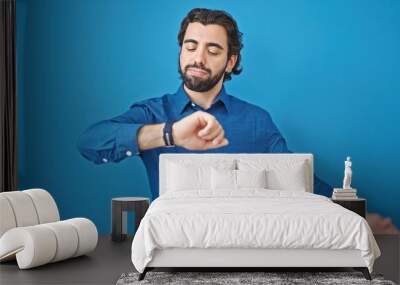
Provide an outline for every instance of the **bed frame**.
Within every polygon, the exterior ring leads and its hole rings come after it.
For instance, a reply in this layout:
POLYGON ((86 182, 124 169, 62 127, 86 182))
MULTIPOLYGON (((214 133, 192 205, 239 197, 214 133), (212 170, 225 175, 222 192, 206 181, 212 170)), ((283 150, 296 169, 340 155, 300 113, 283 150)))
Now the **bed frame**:
MULTIPOLYGON (((354 270, 361 271, 367 280, 371 280, 371 276, 359 250, 340 250, 318 249, 278 249, 228 248, 211 248, 207 249, 189 248, 170 248, 168 249, 159 249, 155 250, 153 258, 149 263, 143 272, 139 276, 139 280, 143 280, 147 272, 159 268, 183 268, 187 269, 200 268, 210 270, 224 268, 234 269, 232 271, 245 271, 256 268, 259 269, 284 268, 308 268, 312 269, 319 268, 353 268, 354 270)), ((198 154, 188 153, 170 154, 160 154, 159 166, 160 196, 167 191, 164 187, 166 180, 166 171, 167 161, 172 160, 186 158, 192 160, 205 160, 224 158, 239 158, 241 157, 272 160, 279 159, 298 159, 307 160, 309 167, 308 179, 309 185, 308 192, 313 192, 313 154, 238 154, 216 153, 198 154)))
POLYGON ((218 249, 196 249, 170 248, 172 249, 156 250, 152 260, 140 275, 139 280, 143 280, 147 272, 157 268, 200 268, 210 270, 220 268, 229 268, 235 271, 244 271, 256 268, 262 269, 281 268, 336 268, 340 267, 353 268, 354 270, 361 271, 367 280, 372 279, 359 250, 337 250, 303 249, 240 249, 236 248, 218 249))

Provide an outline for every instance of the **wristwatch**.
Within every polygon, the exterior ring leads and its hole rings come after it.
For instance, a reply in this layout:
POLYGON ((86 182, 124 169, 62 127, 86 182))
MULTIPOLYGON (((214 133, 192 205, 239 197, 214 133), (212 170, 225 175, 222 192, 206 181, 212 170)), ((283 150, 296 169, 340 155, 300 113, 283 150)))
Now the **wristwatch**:
POLYGON ((165 144, 166 147, 173 147, 175 146, 172 134, 172 127, 175 122, 170 120, 166 122, 164 127, 163 130, 163 137, 165 144))

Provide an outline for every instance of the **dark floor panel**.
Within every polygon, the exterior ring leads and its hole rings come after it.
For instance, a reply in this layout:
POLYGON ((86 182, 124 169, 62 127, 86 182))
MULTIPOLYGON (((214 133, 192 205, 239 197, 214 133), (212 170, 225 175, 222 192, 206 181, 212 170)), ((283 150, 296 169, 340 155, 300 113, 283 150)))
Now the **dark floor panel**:
POLYGON ((17 284, 115 284, 122 273, 134 271, 130 257, 132 238, 128 239, 123 242, 112 242, 109 236, 101 236, 96 249, 88 255, 45 265, 40 267, 26 270, 19 270, 16 261, 4 263, 0 263, 0 285, 17 284))
MULTIPOLYGON (((0 285, 19 284, 115 284, 122 273, 135 271, 130 259, 132 236, 123 242, 112 242, 109 236, 100 236, 96 250, 86 256, 80 257, 46 265, 32 269, 26 270, 19 270, 16 261, 0 264, 0 285)), ((399 283, 399 258, 400 238, 397 236, 377 235, 376 239, 382 252, 382 256, 377 260, 374 268, 374 272, 383 274, 386 279, 399 283)), ((329 268, 321 271, 343 271, 338 268, 329 268)), ((310 268, 304 271, 320 271, 315 268, 310 268)), ((174 271, 174 269, 160 269, 160 271, 174 271)), ((290 271, 298 269, 284 269, 284 271, 290 271)), ((275 267, 272 271, 278 271, 275 267)), ((187 270, 180 268, 183 271, 187 270)))

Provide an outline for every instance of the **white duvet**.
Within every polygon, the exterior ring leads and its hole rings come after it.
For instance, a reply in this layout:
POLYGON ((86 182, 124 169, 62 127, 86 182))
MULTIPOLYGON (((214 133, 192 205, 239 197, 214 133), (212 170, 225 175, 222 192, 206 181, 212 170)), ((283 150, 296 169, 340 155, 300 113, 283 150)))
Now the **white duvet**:
POLYGON ((167 193, 154 200, 146 214, 142 220, 132 243, 132 261, 136 269, 141 273, 152 259, 154 250, 168 248, 258 248, 345 249, 359 249, 370 273, 375 259, 380 256, 380 252, 369 226, 365 219, 354 213, 332 202, 326 197, 306 192, 286 191, 259 189, 242 189, 238 191, 220 191, 216 192, 198 191, 183 191, 167 193))

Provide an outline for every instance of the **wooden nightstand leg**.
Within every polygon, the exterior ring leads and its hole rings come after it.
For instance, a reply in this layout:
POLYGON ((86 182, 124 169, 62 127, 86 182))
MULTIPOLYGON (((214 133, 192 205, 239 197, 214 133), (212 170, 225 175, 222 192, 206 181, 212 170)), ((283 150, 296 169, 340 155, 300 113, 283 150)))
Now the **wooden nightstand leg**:
POLYGON ((145 214, 149 206, 148 203, 142 203, 136 206, 135 207, 135 227, 134 234, 137 231, 141 221, 145 214))
POLYGON ((358 271, 361 271, 366 279, 368 280, 372 280, 371 276, 367 267, 355 267, 354 269, 358 271))
POLYGON ((128 231, 127 226, 128 215, 127 211, 122 211, 121 216, 121 240, 125 240, 127 236, 128 231))
POLYGON ((115 241, 121 241, 122 239, 122 219, 122 207, 120 203, 112 203, 112 240, 115 241))

